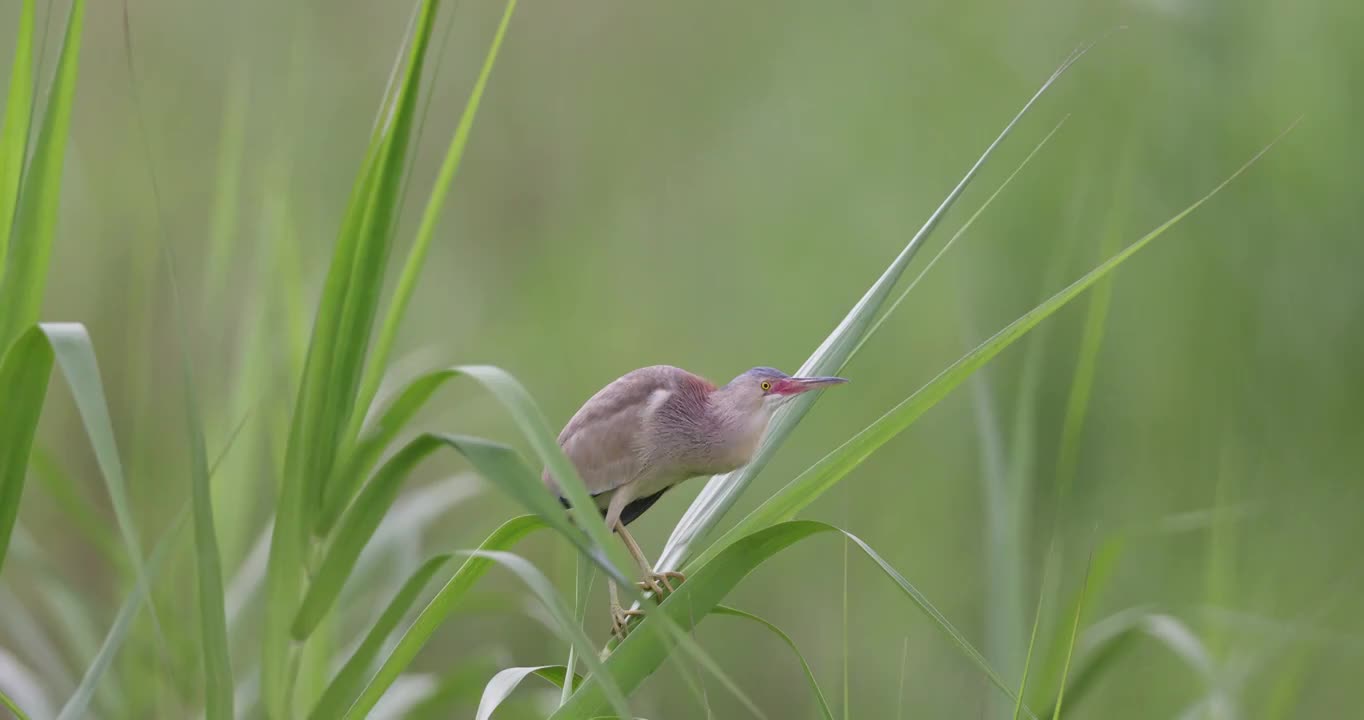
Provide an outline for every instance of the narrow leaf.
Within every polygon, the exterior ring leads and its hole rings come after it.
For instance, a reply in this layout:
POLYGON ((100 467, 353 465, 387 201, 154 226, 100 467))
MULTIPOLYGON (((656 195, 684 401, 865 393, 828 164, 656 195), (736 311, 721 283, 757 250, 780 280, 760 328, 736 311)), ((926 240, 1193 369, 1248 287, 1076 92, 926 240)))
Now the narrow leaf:
POLYGON ((510 448, 478 438, 453 435, 424 434, 407 445, 387 462, 344 517, 292 625, 293 637, 304 639, 332 606, 364 547, 393 503, 403 482, 420 461, 440 447, 449 447, 464 455, 483 476, 568 539, 584 553, 593 554, 593 550, 584 534, 572 525, 559 505, 540 481, 510 448))
POLYGON ((543 665, 541 666, 507 668, 498 672, 487 684, 481 697, 475 720, 490 720, 492 714, 526 678, 533 676, 539 677, 557 686, 564 687, 567 670, 564 665, 543 665))
MULTIPOLYGON (((198 583, 200 630, 205 676, 205 712, 208 720, 231 720, 233 716, 233 699, 234 685, 228 645, 221 557, 215 528, 209 465, 203 428, 187 349, 188 335, 182 320, 178 317, 182 346, 181 357, 187 424, 189 435, 191 469, 191 492, 195 545, 195 566, 198 583)), ((177 289, 175 301, 178 308, 182 308, 177 289)), ((174 288, 174 271, 171 267, 172 284, 174 288)))
POLYGON ((354 396, 368 343, 386 263, 397 194, 404 171, 404 159, 431 26, 437 7, 435 0, 424 0, 418 7, 405 69, 390 103, 385 103, 347 207, 317 310, 289 433, 283 476, 279 485, 276 520, 270 551, 261 665, 262 695, 268 716, 281 719, 294 716, 292 701, 297 649, 290 645, 290 627, 299 606, 305 568, 305 547, 336 459, 342 434, 354 409, 354 396))
POLYGON ((388 637, 410 610, 432 577, 448 563, 452 556, 448 553, 431 557, 409 577, 368 631, 360 644, 333 678, 309 716, 315 720, 324 720, 341 716, 363 688, 366 679, 365 675, 388 637))
MULTIPOLYGON (((19 194, 13 233, 6 262, 0 269, 0 330, 0 348, 6 347, 29 326, 38 322, 59 208, 62 174, 77 77, 84 15, 84 0, 73 0, 67 22, 55 76, 31 161, 24 175, 19 194)), ((11 110, 28 113, 28 106, 11 110)), ((22 156, 5 162, 23 162, 22 156)))
POLYGON ((816 700, 822 717, 826 720, 834 720, 833 714, 810 666, 794 641, 776 625, 756 615, 727 606, 720 605, 711 610, 711 614, 726 615, 746 619, 754 622, 766 628, 781 639, 791 650, 800 664, 816 700))
POLYGON ((0 705, 2 705, 14 716, 15 720, 29 720, 29 716, 7 695, 0 689, 0 705))
POLYGON ((440 168, 411 248, 380 328, 374 351, 361 384, 357 405, 360 410, 354 414, 347 438, 357 438, 365 410, 371 405, 378 390, 402 320, 414 292, 452 184, 461 162, 486 87, 516 6, 516 0, 507 0, 501 19, 440 168))
POLYGON ((483 557, 493 560, 518 576, 533 593, 549 613, 553 622, 553 628, 564 640, 577 648, 583 661, 592 671, 592 675, 613 709, 622 717, 634 717, 629 711, 624 694, 606 670, 602 661, 594 652, 594 646, 581 627, 574 622, 572 614, 547 578, 528 561, 517 555, 504 551, 481 550, 465 553, 473 557, 483 557))
POLYGON ((89 717, 89 705, 100 682, 126 638, 132 623, 150 592, 150 584, 159 573, 166 554, 173 545, 187 514, 182 510, 154 548, 146 563, 146 574, 139 576, 133 589, 123 603, 97 654, 89 666, 73 694, 62 709, 56 720, 79 720, 89 717))
MULTIPOLYGON (((797 375, 834 375, 847 363, 872 327, 874 319, 916 253, 988 159, 1035 103, 1089 48, 1085 48, 1072 53, 1029 100, 987 148, 905 247, 838 325, 798 370, 797 375)), ((740 470, 711 478, 691 505, 669 538, 658 563, 658 569, 676 569, 688 559, 696 542, 708 535, 741 494, 766 465, 776 451, 816 401, 818 393, 810 393, 795 400, 777 412, 753 460, 740 470)))
POLYGON ((32 75, 34 24, 34 0, 22 0, 16 31, 15 49, 4 116, 0 121, 0 277, 3 277, 10 237, 26 155, 33 98, 33 79, 32 75))
MULTIPOLYGON (((721 602, 746 575, 780 551, 808 537, 829 532, 841 534, 864 552, 933 622, 938 629, 945 633, 1000 691, 1013 700, 1015 695, 974 647, 928 600, 921 592, 856 536, 824 523, 809 521, 789 521, 763 529, 729 544, 709 561, 689 573, 688 579, 618 645, 607 660, 606 669, 626 693, 632 692, 668 658, 671 649, 661 634, 645 632, 653 617, 667 618, 689 631, 721 602)), ((550 717, 554 720, 585 720, 596 717, 606 704, 606 698, 594 675, 587 679, 577 693, 550 717)))
MULTIPOLYGON (((355 701, 343 715, 348 719, 364 718, 398 677, 407 669, 423 646, 459 605, 475 582, 491 568, 491 561, 485 557, 475 556, 466 560, 414 620, 355 701)), ((496 530, 479 546, 480 550, 507 550, 533 531, 546 527, 543 520, 533 515, 524 515, 509 520, 496 530)), ((321 720, 338 716, 314 714, 314 718, 321 720)), ((333 688, 342 682, 343 677, 339 676, 332 684, 333 688)), ((333 693, 330 687, 326 694, 333 693)), ((344 690, 337 693, 344 696, 344 690)))
POLYGON ((704 563, 729 542, 775 523, 793 518, 797 513, 835 485, 880 447, 905 429, 979 369, 1010 345, 1201 206, 1244 172, 1281 138, 1283 133, 1207 194, 1159 226, 1001 330, 954 363, 927 384, 785 486, 753 511, 691 563, 689 567, 704 563))

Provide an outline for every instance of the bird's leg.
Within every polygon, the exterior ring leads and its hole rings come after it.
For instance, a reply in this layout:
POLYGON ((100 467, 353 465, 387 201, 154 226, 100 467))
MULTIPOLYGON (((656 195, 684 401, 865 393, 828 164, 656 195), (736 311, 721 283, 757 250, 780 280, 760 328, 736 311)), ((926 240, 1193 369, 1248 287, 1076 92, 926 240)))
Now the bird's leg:
POLYGON ((619 601, 619 595, 617 586, 613 580, 608 580, 608 585, 610 597, 610 609, 612 624, 612 633, 623 641, 627 633, 629 618, 634 617, 641 617, 645 614, 639 610, 624 610, 619 601))
POLYGON ((679 584, 685 580, 685 576, 680 573, 669 571, 655 573, 642 549, 626 529, 625 525, 617 521, 616 529, 626 545, 627 549, 640 566, 644 573, 644 580, 638 584, 642 590, 653 592, 656 599, 662 599, 664 587, 669 593, 676 592, 671 580, 676 579, 679 584))

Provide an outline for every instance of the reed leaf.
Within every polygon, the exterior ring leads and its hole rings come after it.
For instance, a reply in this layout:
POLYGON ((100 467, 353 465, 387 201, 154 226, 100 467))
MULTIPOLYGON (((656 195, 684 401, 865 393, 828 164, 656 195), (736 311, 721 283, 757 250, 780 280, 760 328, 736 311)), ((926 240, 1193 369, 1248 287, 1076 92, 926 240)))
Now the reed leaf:
MULTIPOLYGON (((55 74, 31 159, 21 181, 6 260, 0 267, 0 326, 0 348, 5 348, 20 334, 39 320, 59 207, 62 179, 71 114, 76 89, 85 5, 84 0, 73 0, 68 16, 55 74)), ((6 155, 7 167, 23 162, 22 150, 8 137, 5 144, 12 146, 6 155), (17 157, 7 154, 16 150, 20 153, 17 157)), ((29 104, 23 104, 6 111, 29 113, 29 104)))
MULTIPOLYGON (((834 375, 848 362, 872 328, 877 315, 918 250, 993 153, 1043 94, 1087 51, 1087 47, 1073 52, 1042 85, 987 148, 904 248, 831 333, 799 368, 796 375, 834 375)), ((712 477, 690 506, 668 539, 657 565, 659 570, 675 570, 687 561, 697 543, 709 534, 760 472, 816 401, 818 392, 799 397, 777 412, 755 456, 745 467, 728 474, 712 477)))
POLYGON ((789 520, 845 477, 875 451, 906 428, 984 365, 1047 318, 1100 280, 1200 207, 1248 169, 1294 126, 1287 130, 1201 198, 1007 326, 962 357, 909 397, 779 490, 686 567, 701 566, 728 543, 776 523, 789 520))
POLYGON ((26 155, 33 98, 33 76, 34 0, 21 0, 16 32, 15 46, 4 116, 0 120, 0 277, 3 277, 10 237, 26 155))

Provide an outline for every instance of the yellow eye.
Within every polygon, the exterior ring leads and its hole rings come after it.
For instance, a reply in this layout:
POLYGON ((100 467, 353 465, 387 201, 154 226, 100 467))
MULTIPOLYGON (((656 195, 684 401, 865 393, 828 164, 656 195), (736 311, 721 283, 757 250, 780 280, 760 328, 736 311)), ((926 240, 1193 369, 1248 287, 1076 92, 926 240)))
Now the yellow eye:
POLYGON ((763 381, 760 385, 761 390, 765 392, 770 391, 772 387, 772 383, 768 381, 763 381))

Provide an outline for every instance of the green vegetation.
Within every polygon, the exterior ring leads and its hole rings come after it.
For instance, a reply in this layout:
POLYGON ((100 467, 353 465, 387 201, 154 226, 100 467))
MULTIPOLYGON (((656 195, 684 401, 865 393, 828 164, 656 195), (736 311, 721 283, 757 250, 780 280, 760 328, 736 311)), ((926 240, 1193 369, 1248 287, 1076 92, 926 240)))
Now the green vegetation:
POLYGON ((414 2, 409 16, 388 8, 60 8, 24 0, 1 7, 9 68, 0 128, 0 707, 19 718, 688 717, 1280 718, 1349 716, 1359 704, 1364 577, 1349 570, 1361 536, 1360 287, 1360 120, 1349 6, 1197 9, 1153 4, 1121 19, 1055 2, 1048 11, 1073 38, 1104 37, 1063 58, 1057 25, 1039 26, 1035 8, 802 5, 615 7, 414 2), (634 589, 633 566, 555 442, 556 429, 593 390, 629 369, 665 361, 721 380, 757 363, 853 378, 846 393, 784 409, 750 467, 672 492, 632 530, 687 582, 659 603, 634 589), (603 575, 613 576, 645 613, 622 642, 607 639, 603 575), (561 477, 571 513, 540 484, 541 466, 561 477))

